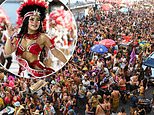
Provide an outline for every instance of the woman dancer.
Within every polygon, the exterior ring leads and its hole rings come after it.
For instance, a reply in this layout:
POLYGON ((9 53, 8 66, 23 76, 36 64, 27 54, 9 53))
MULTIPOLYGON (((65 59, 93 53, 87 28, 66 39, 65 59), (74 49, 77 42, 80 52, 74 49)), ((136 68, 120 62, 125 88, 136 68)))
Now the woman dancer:
POLYGON ((5 44, 5 48, 4 50, 6 55, 8 55, 12 54, 15 50, 16 58, 20 66, 18 75, 19 74, 24 70, 27 70, 29 74, 30 74, 35 77, 40 77, 49 74, 53 73, 54 71, 51 67, 47 67, 44 63, 40 61, 40 55, 42 51, 43 48, 50 50, 52 54, 64 63, 66 63, 67 60, 63 53, 54 47, 54 38, 56 37, 47 36, 43 31, 43 26, 42 26, 44 19, 45 21, 46 13, 46 2, 37 0, 28 0, 22 4, 18 10, 18 22, 22 22, 20 31, 19 32, 17 35, 15 35, 16 31, 9 23, 7 27, 7 32, 6 37, 7 39, 5 44))

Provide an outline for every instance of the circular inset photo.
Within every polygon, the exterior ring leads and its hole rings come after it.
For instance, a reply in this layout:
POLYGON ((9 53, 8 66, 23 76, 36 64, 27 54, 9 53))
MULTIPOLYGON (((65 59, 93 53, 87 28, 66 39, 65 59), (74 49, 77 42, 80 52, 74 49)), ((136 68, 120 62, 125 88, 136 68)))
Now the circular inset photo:
POLYGON ((53 0, 46 2, 46 0, 26 0, 22 1, 18 0, 5 0, 0 7, 0 65, 6 69, 10 72, 18 76, 28 78, 39 78, 46 77, 54 73, 59 70, 68 62, 72 55, 74 51, 76 45, 77 39, 77 28, 76 23, 74 17, 72 13, 67 6, 63 4, 60 0, 53 0))

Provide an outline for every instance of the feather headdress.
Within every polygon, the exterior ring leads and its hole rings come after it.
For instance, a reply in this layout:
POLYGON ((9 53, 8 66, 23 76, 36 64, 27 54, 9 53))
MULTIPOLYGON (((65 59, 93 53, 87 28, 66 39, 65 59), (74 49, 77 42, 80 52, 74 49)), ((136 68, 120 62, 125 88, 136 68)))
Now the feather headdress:
POLYGON ((47 3, 43 0, 27 0, 27 1, 22 3, 18 10, 17 9, 18 18, 17 22, 18 26, 21 26, 22 23, 26 17, 33 15, 38 15, 40 16, 40 20, 43 21, 45 19, 46 15, 47 3))

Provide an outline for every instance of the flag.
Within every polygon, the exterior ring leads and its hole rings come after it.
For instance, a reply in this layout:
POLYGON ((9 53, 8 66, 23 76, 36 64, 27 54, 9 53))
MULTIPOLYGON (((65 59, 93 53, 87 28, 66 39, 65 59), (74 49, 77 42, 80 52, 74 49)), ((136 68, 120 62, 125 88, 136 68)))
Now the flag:
POLYGON ((129 65, 130 64, 134 64, 135 62, 136 56, 135 49, 134 47, 130 55, 129 65))

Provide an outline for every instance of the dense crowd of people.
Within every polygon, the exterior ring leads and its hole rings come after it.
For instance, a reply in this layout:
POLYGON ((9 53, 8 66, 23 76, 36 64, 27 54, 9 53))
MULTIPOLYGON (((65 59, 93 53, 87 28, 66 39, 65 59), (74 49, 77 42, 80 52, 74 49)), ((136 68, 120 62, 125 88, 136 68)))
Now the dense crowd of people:
POLYGON ((126 103, 130 102, 130 115, 139 114, 145 115, 147 111, 142 105, 138 106, 141 100, 146 98, 145 92, 148 88, 148 82, 149 78, 152 74, 152 71, 150 67, 143 68, 142 61, 150 54, 154 51, 153 46, 152 34, 154 33, 153 26, 153 12, 151 12, 147 9, 135 10, 130 8, 128 13, 124 13, 117 11, 118 7, 115 5, 113 10, 105 12, 99 10, 91 11, 88 15, 76 20, 78 28, 78 41, 73 55, 70 61, 59 71, 54 74, 43 79, 39 82, 40 79, 28 79, 21 77, 16 77, 9 72, 6 71, 1 68, 0 77, 0 110, 3 110, 6 106, 10 106, 14 108, 14 115, 35 115, 39 114, 50 115, 108 115, 115 113, 119 115, 126 115, 126 108, 119 106, 120 102, 126 103), (111 39, 117 42, 115 46, 108 47, 108 52, 102 55, 91 51, 90 47, 104 39, 111 39), (139 42, 146 41, 150 45, 141 46, 139 42), (31 85, 36 83, 33 90, 31 89, 31 85), (130 55, 134 53, 134 58, 130 55))

